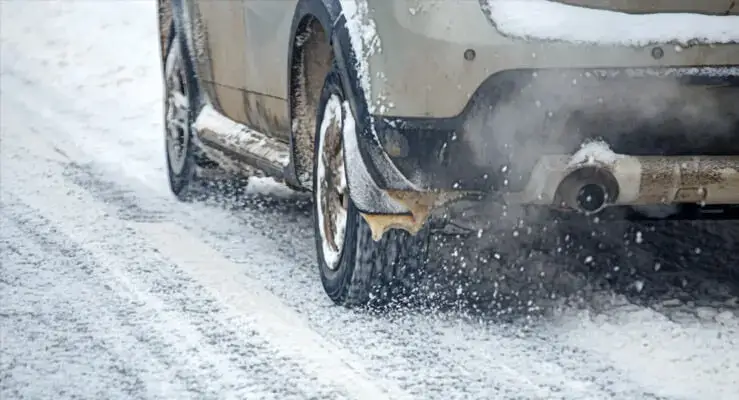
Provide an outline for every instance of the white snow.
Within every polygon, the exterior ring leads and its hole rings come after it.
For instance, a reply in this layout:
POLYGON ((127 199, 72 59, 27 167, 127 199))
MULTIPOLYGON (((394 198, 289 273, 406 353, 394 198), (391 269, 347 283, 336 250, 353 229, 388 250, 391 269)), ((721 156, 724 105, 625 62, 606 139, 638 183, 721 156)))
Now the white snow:
POLYGON ((310 197, 305 193, 296 191, 289 188, 283 183, 279 182, 272 178, 268 177, 257 177, 250 177, 245 193, 253 195, 261 195, 284 199, 305 199, 310 197))
MULTIPOLYGON (((574 313, 562 319, 563 329, 555 335, 579 350, 599 354, 623 368, 624 380, 633 380, 659 398, 684 399, 735 399, 739 389, 739 375, 726 373, 737 369, 739 357, 739 342, 736 336, 739 320, 729 312, 727 320, 722 320, 717 311, 702 316, 684 315, 681 321, 674 321, 650 309, 623 304, 621 309, 607 314, 594 315, 587 312, 574 313), (694 363, 696 359, 704 360, 699 363, 694 363)), ((672 318, 679 320, 678 313, 672 318)))
POLYGON ((486 6, 493 22, 499 31, 506 35, 524 38, 607 45, 644 46, 655 44, 676 43, 684 45, 691 43, 710 43, 717 44, 739 42, 739 16, 729 16, 677 13, 632 14, 621 12, 580 7, 547 0, 487 0, 486 6))
POLYGON ((289 161, 289 151, 275 148, 272 141, 264 134, 251 129, 228 118, 214 109, 211 105, 205 105, 201 111, 194 125, 198 131, 207 130, 219 133, 219 139, 223 140, 225 144, 248 150, 249 153, 258 155, 267 160, 274 161, 285 167, 289 161))
POLYGON ((372 95, 371 76, 369 66, 369 58, 381 49, 381 42, 377 32, 374 20, 369 17, 369 10, 367 0, 340 0, 343 14, 346 20, 346 27, 350 36, 350 40, 356 59, 357 64, 356 66, 359 77, 360 83, 367 101, 370 113, 375 113, 376 105, 371 101, 372 95))
POLYGON ((354 354, 334 344, 311 329, 306 320, 299 312, 288 307, 276 296, 242 273, 240 266, 228 260, 185 230, 174 224, 136 224, 136 228, 151 234, 167 257, 175 261, 187 272, 208 286, 218 288, 217 297, 232 310, 256 322, 254 330, 275 344, 282 356, 302 361, 302 366, 307 373, 320 380, 326 380, 348 391, 352 398, 370 400, 407 398, 408 394, 397 387, 383 387, 377 384, 354 354))
POLYGON ((583 143, 580 149, 572 155, 569 163, 571 166, 580 165, 597 164, 612 164, 617 161, 620 156, 611 150, 608 144, 599 140, 594 140, 583 143))

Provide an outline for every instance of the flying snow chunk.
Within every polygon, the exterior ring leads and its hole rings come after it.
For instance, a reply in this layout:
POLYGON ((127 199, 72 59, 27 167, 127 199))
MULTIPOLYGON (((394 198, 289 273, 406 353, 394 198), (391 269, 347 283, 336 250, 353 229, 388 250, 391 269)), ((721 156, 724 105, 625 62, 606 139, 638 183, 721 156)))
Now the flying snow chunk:
POLYGON ((505 35, 524 38, 590 44, 636 46, 646 46, 654 44, 677 43, 683 45, 694 43, 707 44, 716 44, 739 43, 739 16, 727 15, 709 15, 689 13, 665 13, 633 14, 608 10, 601 10, 570 5, 547 0, 485 0, 484 6, 497 29, 505 35))

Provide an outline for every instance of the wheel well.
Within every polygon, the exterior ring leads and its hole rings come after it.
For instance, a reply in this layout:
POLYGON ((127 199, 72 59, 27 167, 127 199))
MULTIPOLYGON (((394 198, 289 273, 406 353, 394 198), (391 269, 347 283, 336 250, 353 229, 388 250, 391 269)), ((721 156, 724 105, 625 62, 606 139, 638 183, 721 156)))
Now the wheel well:
POLYGON ((290 105, 294 163, 298 180, 303 187, 312 188, 314 141, 315 137, 317 109, 325 78, 332 66, 333 60, 333 54, 328 33, 320 23, 318 19, 312 16, 306 16, 299 24, 295 34, 291 62, 290 105))

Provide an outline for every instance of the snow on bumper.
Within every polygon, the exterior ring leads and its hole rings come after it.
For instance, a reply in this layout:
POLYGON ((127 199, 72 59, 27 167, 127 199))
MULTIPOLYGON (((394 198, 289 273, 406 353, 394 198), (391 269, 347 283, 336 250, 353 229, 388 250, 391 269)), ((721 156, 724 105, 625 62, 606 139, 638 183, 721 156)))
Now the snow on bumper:
POLYGON ((528 39, 552 40, 579 43, 610 45, 643 46, 660 43, 701 44, 718 44, 739 43, 739 15, 708 15, 688 13, 666 13, 632 14, 614 11, 593 9, 564 4, 548 0, 480 0, 491 21, 502 34, 528 39))

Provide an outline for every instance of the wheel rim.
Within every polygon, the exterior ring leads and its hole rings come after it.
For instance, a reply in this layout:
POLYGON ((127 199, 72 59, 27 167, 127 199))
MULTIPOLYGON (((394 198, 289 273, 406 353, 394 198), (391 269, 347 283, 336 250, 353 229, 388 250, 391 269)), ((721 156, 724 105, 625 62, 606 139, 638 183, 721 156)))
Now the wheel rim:
POLYGON ((166 140, 167 154, 170 167, 175 174, 181 173, 185 166, 190 135, 190 115, 186 74, 182 58, 175 37, 172 47, 167 59, 165 76, 166 94, 165 108, 166 140))
POLYGON ((331 271, 338 268, 344 244, 349 199, 344 164, 344 158, 342 140, 342 132, 344 112, 340 99, 336 96, 332 96, 327 102, 319 133, 320 133, 317 158, 316 187, 316 201, 318 222, 324 262, 331 271))

